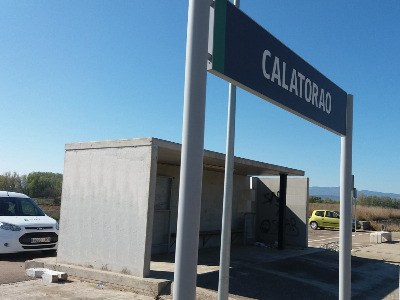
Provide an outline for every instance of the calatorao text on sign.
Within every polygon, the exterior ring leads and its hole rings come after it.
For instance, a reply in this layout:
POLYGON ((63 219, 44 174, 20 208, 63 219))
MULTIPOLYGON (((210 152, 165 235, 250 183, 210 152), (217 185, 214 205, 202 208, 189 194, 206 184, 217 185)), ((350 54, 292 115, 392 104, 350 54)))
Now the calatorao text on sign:
POLYGON ((330 93, 322 88, 319 88, 317 84, 298 71, 294 68, 287 68, 287 63, 283 60, 281 61, 278 56, 272 56, 270 51, 266 49, 263 53, 262 58, 262 69, 264 77, 279 86, 309 103, 310 103, 328 114, 330 114, 332 106, 332 98, 330 93))

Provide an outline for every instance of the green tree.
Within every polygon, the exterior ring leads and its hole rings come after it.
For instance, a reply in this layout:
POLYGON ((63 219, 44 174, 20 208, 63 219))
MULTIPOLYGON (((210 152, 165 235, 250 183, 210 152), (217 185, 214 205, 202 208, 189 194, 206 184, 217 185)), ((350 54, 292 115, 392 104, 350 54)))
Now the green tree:
POLYGON ((26 175, 21 176, 16 173, 7 172, 2 175, 0 175, 0 190, 10 191, 15 192, 25 193, 26 181, 26 175))
POLYGON ((54 198, 55 203, 59 203, 61 199, 62 183, 63 175, 58 173, 44 172, 33 172, 28 175, 26 181, 26 188, 27 192, 31 197, 36 198, 54 198))
POLYGON ((357 200, 357 204, 364 206, 368 206, 379 207, 389 208, 400 209, 400 200, 398 199, 393 199, 389 197, 385 196, 381 197, 375 196, 367 196, 363 194, 360 194, 357 200))
POLYGON ((322 203, 323 201, 321 197, 313 196, 309 196, 309 202, 312 203, 322 203))

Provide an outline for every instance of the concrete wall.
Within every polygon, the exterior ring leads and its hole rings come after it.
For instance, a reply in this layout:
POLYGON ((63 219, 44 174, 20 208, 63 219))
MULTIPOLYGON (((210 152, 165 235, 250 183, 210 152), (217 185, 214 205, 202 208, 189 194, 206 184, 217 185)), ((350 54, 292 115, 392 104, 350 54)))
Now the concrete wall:
MULTIPOLYGON (((287 186, 286 214, 285 225, 285 239, 286 245, 303 247, 307 247, 308 236, 307 223, 308 199, 308 178, 296 178, 288 177, 287 186)), ((279 202, 278 194, 279 190, 280 179, 273 177, 263 177, 257 179, 256 190, 256 230, 257 240, 269 244, 275 244, 278 239, 279 202)))
POLYGON ((110 142, 73 144, 67 145, 66 149, 63 184, 60 229, 60 237, 58 251, 58 262, 74 264, 92 268, 124 273, 142 277, 149 274, 152 231, 157 152, 155 148, 151 146, 127 147, 119 142, 111 141, 110 142))

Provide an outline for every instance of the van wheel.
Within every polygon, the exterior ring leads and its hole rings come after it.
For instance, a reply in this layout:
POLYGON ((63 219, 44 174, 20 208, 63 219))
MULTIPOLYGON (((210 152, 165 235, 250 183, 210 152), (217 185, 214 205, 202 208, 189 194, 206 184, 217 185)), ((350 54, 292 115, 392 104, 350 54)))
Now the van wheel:
POLYGON ((310 225, 313 230, 316 230, 318 228, 318 224, 314 221, 313 220, 310 224, 310 225))

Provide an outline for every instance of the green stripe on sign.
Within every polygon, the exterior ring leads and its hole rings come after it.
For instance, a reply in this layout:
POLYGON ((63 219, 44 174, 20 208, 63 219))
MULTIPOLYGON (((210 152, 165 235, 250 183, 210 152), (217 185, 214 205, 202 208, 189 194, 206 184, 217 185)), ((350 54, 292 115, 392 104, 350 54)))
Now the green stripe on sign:
POLYGON ((214 29, 213 52, 213 69, 223 74, 224 74, 225 56, 225 44, 226 22, 227 0, 215 0, 214 13, 215 17, 214 18, 214 29))

